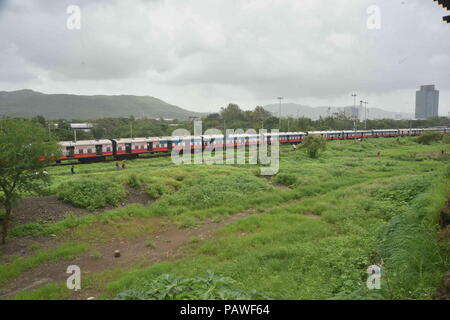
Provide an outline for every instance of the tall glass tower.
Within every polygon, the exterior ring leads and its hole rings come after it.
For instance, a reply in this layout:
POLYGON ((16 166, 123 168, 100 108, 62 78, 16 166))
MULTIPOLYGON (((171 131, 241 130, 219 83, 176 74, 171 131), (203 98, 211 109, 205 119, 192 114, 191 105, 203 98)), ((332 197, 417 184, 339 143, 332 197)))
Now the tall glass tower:
POLYGON ((435 89, 435 85, 425 85, 420 87, 420 90, 416 92, 416 100, 415 119, 426 119, 434 117, 438 117, 439 99, 439 91, 435 89))

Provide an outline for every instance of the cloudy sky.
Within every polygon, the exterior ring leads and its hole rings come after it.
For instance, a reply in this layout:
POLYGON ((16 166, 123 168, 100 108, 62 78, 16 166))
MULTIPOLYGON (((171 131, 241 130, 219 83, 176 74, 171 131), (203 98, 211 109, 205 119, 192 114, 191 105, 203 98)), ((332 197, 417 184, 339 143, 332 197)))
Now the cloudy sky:
POLYGON ((199 111, 214 111, 233 101, 246 109, 276 102, 276 97, 283 96, 285 101, 316 106, 340 106, 353 104, 352 92, 357 92, 360 98, 369 102, 369 107, 380 107, 390 111, 414 112, 415 91, 422 84, 435 84, 441 92, 440 113, 446 115, 450 108, 450 26, 441 20, 447 11, 431 0, 126 0, 0 0, 0 91, 29 88, 47 93, 103 94, 124 94, 151 95, 188 109, 199 111), (77 5, 81 10, 81 28, 73 30, 67 28, 68 5, 77 5), (367 10, 373 4, 380 9, 380 29, 368 28, 367 23, 376 21, 367 10))

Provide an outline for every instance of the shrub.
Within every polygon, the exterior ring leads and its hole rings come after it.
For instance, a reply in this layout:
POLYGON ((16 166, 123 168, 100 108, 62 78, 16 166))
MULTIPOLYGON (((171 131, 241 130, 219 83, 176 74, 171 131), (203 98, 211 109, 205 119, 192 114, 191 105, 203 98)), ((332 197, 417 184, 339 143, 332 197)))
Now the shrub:
POLYGON ((131 187, 137 189, 137 188, 141 187, 142 183, 142 179, 137 176, 136 174, 132 174, 132 175, 128 177, 127 184, 131 187))
POLYGON ((57 193, 58 197, 76 206, 93 210, 97 208, 103 207, 108 204, 116 206, 125 198, 125 191, 122 185, 110 181, 102 180, 80 179, 79 180, 69 181, 61 184, 57 193))
POLYGON ((215 300, 239 300, 262 299, 266 298, 253 291, 248 293, 241 290, 236 287, 236 281, 230 278, 221 276, 208 271, 206 277, 187 278, 166 274, 162 275, 155 279, 150 281, 141 280, 137 288, 128 290, 120 293, 116 299, 123 300, 215 300))
POLYGON ((443 136, 442 140, 444 144, 450 144, 450 133, 448 133, 444 135, 443 136))
POLYGON ((322 137, 317 136, 313 135, 308 135, 301 146, 300 149, 305 149, 307 153, 310 158, 318 158, 318 157, 320 153, 321 152, 326 150, 326 140, 322 137))
POLYGON ((442 139, 443 134, 436 132, 424 132, 417 138, 417 142, 421 144, 425 144, 428 145, 432 143, 433 142, 438 141, 442 139))
POLYGON ((152 249, 156 248, 156 244, 154 240, 152 239, 147 239, 145 243, 148 248, 152 249))
POLYGON ((147 193, 150 197, 154 199, 158 199, 165 194, 169 193, 171 190, 165 185, 159 182, 157 182, 148 186, 147 193))
POLYGON ((425 191, 430 184, 430 180, 422 178, 415 178, 409 180, 397 182, 397 183, 391 186, 378 189, 372 192, 372 196, 377 200, 394 201, 401 204, 409 203, 414 199, 421 193, 425 191))

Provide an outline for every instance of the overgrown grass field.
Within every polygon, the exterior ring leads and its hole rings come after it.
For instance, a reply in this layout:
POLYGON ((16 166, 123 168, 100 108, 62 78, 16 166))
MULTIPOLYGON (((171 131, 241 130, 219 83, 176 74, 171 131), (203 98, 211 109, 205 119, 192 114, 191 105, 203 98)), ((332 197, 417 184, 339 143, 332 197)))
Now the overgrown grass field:
MULTIPOLYGON (((236 213, 247 212, 254 213, 221 228, 208 240, 195 239, 185 250, 183 258, 119 270, 109 270, 83 278, 87 286, 95 286, 101 298, 180 298, 181 287, 164 297, 156 288, 162 285, 173 288, 175 282, 182 286, 194 282, 199 287, 183 297, 190 299, 204 298, 204 283, 219 283, 217 291, 210 292, 212 298, 337 299, 430 299, 449 264, 448 243, 437 241, 439 214, 450 194, 450 169, 447 156, 438 153, 450 151, 450 145, 437 142, 427 145, 419 145, 414 138, 381 138, 362 141, 327 142, 327 150, 317 159, 310 159, 303 150, 291 151, 288 146, 281 149, 280 172, 270 179, 260 177, 258 167, 247 165, 191 165, 175 166, 168 158, 129 160, 125 170, 115 170, 113 162, 76 166, 76 175, 70 175, 69 167, 53 167, 48 170, 52 183, 45 191, 74 205, 92 210, 107 205, 117 205, 125 197, 128 188, 133 188, 156 200, 151 205, 130 205, 77 217, 71 216, 56 222, 19 225, 14 228, 9 242, 21 237, 56 237, 68 245, 51 254, 41 249, 28 258, 12 258, 0 266, 0 285, 44 262, 60 259, 68 259, 98 244, 96 233, 103 243, 117 237, 128 239, 155 232, 151 217, 163 217, 179 228, 191 228, 211 221, 221 221, 236 213), (375 264, 382 268, 381 290, 368 290, 366 286, 367 268, 375 264), (14 273, 4 271, 15 266, 14 273)), ((63 282, 51 284, 16 295, 17 299, 45 299, 70 298, 71 294, 63 282)))

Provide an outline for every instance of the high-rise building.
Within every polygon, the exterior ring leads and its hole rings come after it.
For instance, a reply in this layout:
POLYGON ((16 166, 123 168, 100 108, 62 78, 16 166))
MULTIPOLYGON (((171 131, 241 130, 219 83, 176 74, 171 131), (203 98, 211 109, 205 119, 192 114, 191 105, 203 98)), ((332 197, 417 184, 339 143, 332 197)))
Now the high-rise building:
POLYGON ((420 87, 420 90, 416 92, 416 104, 415 115, 416 119, 426 119, 434 117, 438 117, 439 99, 439 91, 435 89, 435 85, 425 85, 420 87))

